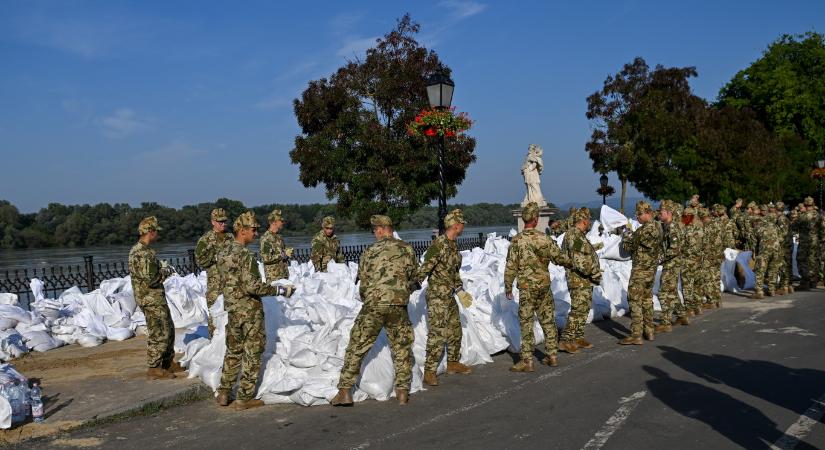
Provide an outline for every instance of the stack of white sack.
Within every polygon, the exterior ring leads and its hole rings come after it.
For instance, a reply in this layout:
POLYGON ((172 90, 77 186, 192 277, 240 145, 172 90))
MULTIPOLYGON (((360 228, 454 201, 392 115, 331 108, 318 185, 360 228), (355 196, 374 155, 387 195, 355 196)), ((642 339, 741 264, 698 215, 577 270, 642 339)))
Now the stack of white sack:
POLYGON ((29 391, 27 378, 15 370, 14 366, 10 364, 0 364, 0 429, 8 429, 14 424, 24 422, 30 414, 29 391))

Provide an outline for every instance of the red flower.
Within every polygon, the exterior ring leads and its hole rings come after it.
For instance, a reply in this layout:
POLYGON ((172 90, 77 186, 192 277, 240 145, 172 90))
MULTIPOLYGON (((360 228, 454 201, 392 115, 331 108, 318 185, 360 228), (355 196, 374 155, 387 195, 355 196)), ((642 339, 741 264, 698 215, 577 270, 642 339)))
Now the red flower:
POLYGON ((456 135, 456 133, 450 130, 449 130, 444 134, 448 137, 452 137, 456 135))
POLYGON ((434 136, 437 134, 434 128, 430 127, 426 129, 424 133, 427 136, 434 136))

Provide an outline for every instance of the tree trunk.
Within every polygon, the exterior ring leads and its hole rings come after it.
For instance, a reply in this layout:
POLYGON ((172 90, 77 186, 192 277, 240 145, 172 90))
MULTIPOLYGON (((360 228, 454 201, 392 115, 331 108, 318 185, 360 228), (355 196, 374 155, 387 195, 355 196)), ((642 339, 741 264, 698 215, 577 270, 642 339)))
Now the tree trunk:
POLYGON ((621 214, 625 214, 625 203, 627 184, 627 180, 624 176, 621 179, 621 192, 620 209, 621 214))

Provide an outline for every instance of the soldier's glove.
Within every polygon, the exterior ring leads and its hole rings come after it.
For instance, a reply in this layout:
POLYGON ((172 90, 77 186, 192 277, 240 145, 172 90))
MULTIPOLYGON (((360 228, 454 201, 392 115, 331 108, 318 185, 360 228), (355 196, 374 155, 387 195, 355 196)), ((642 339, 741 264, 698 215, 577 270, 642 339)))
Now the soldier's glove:
POLYGON ((174 267, 169 264, 167 260, 161 260, 160 263, 160 272, 163 278, 167 278, 176 273, 176 271, 174 267))
POLYGON ((281 296, 283 296, 289 298, 293 295, 295 289, 293 285, 287 285, 285 286, 277 285, 276 295, 281 296))
POLYGON ((603 242, 600 242, 593 245, 594 250, 597 251, 605 247, 603 242))
POLYGON ((285 257, 288 258, 292 258, 294 254, 294 249, 291 247, 287 247, 285 250, 285 257))
POLYGON ((456 294, 460 302, 465 308, 469 308, 472 304, 473 300, 472 296, 462 288, 457 290, 456 294))

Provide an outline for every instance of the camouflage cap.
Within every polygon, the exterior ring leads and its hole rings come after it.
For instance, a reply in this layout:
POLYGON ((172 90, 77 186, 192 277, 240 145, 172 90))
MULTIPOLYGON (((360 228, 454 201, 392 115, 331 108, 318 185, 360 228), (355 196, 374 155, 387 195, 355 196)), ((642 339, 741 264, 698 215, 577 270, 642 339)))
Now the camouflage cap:
POLYGON ((335 226, 335 219, 331 216, 327 216, 322 219, 322 220, 321 224, 322 228, 334 228, 335 226))
POLYGON ((682 205, 674 202, 674 214, 681 216, 683 213, 684 209, 682 205))
POLYGON ((735 203, 740 203, 740 204, 744 202, 744 199, 740 198, 737 198, 735 201, 735 203))
POLYGON ((806 207, 810 206, 814 206, 814 200, 813 198, 809 196, 804 199, 804 204, 806 207))
POLYGON ((695 216, 697 212, 695 208, 690 206, 684 208, 683 215, 688 216, 695 216))
POLYGON ((708 209, 704 207, 700 207, 699 209, 698 207, 698 215, 700 218, 704 218, 709 216, 710 214, 708 209))
POLYGON ((444 221, 445 227, 450 227, 454 225, 459 223, 464 224, 466 223, 462 210, 458 209, 454 209, 448 213, 445 217, 444 221))
POLYGON ((796 209, 794 209, 790 211, 790 217, 793 218, 797 218, 799 214, 799 211, 796 209))
POLYGON ((758 205, 753 201, 752 201, 748 203, 747 208, 750 209, 754 209, 758 208, 758 205))
POLYGON ((255 216, 254 212, 250 211, 246 211, 239 216, 233 223, 233 228, 236 232, 246 228, 258 228, 259 225, 255 216))
POLYGON ((636 203, 636 215, 637 217, 645 213, 649 212, 653 212, 653 209, 650 203, 646 201, 642 200, 641 200, 636 203))
POLYGON ((273 223, 279 220, 283 221, 282 212, 280 209, 273 209, 267 217, 267 219, 269 223, 273 223))
POLYGON ((392 227, 392 222, 391 218, 385 215, 371 215, 370 222, 373 227, 385 226, 386 227, 392 227))
POLYGON ((769 210, 769 205, 765 204, 761 204, 759 208, 762 213, 762 214, 766 214, 769 210))
POLYGON ((529 202, 522 210, 522 219, 525 223, 533 221, 539 217, 539 208, 536 202, 529 202))
POLYGON ((574 219, 576 223, 577 223, 583 220, 587 220, 589 222, 591 219, 591 213, 589 208, 585 207, 580 207, 575 213, 574 219))
POLYGON ((223 208, 216 208, 212 210, 211 215, 211 220, 217 221, 219 222, 223 222, 228 220, 228 216, 223 208))
POLYGON ((727 210, 724 205, 718 204, 714 204, 714 211, 720 215, 726 214, 727 210))
POLYGON ((162 229, 159 225, 157 218, 154 216, 150 216, 141 220, 138 226, 138 231, 140 235, 153 231, 161 231, 162 229))
POLYGON ((678 204, 670 200, 666 199, 660 202, 659 208, 660 212, 662 210, 674 213, 676 212, 677 205, 678 204))
POLYGON ((783 212, 785 208, 785 204, 781 201, 778 201, 775 205, 778 210, 783 210, 783 212))

